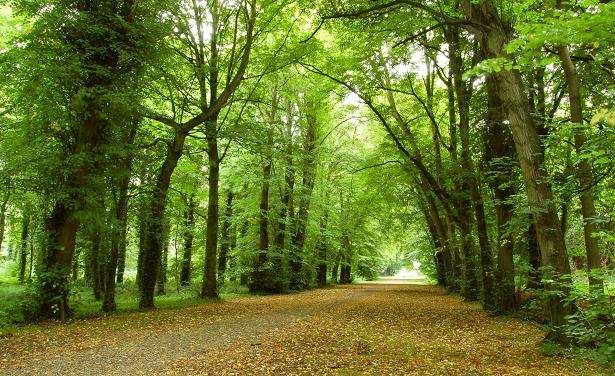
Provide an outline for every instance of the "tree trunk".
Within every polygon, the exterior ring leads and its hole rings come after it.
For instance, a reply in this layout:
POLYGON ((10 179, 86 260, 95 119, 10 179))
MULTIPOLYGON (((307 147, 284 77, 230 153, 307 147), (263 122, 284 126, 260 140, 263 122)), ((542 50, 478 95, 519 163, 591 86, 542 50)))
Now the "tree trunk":
POLYGON ((196 206, 194 194, 191 194, 190 198, 186 201, 187 207, 184 213, 184 230, 183 234, 184 242, 184 250, 182 260, 180 278, 180 286, 190 286, 192 272, 191 274, 194 235, 195 219, 194 215, 196 206))
POLYGON ((271 170, 273 159, 272 153, 273 143, 273 128, 268 129, 268 141, 266 147, 267 149, 263 166, 263 182, 260 196, 259 215, 259 242, 258 253, 252 277, 252 283, 250 287, 252 291, 260 291, 271 292, 278 291, 271 268, 268 264, 269 256, 269 195, 271 175, 271 170))
POLYGON ((342 252, 338 251, 334 260, 334 263, 331 272, 331 279, 334 284, 338 284, 338 277, 339 267, 341 259, 341 253, 342 252))
POLYGON ((94 297, 96 301, 101 300, 102 296, 101 262, 100 258, 101 254, 101 237, 100 230, 97 225, 97 227, 91 239, 90 264, 90 271, 91 281, 90 281, 93 292, 94 297))
POLYGON ((209 297, 214 298, 218 298, 217 283, 217 250, 219 221, 219 174, 220 164, 217 135, 217 121, 213 119, 206 124, 206 129, 208 145, 209 168, 208 185, 208 208, 206 238, 206 247, 205 254, 204 273, 201 294, 202 298, 209 297))
POLYGON ((4 238, 6 222, 6 212, 10 195, 9 191, 5 191, 2 202, 0 205, 0 251, 2 250, 2 246, 4 238))
POLYGON ((140 309, 149 309, 154 308, 154 293, 160 265, 163 245, 164 241, 163 237, 164 231, 164 214, 166 203, 166 199, 172 175, 182 154, 186 135, 184 132, 176 129, 174 140, 168 144, 167 151, 167 155, 157 176, 149 207, 147 212, 148 216, 145 220, 145 232, 143 240, 143 247, 141 250, 141 271, 139 280, 141 293, 139 305, 140 309))
MULTIPOLYGON (((543 168, 543 155, 538 134, 530 111, 529 104, 519 72, 512 70, 502 70, 494 75, 499 89, 498 93, 504 107, 507 111, 516 151, 524 178, 528 201, 534 212, 534 219, 543 265, 551 268, 556 280, 560 280, 562 275, 570 275, 570 270, 564 238, 559 227, 559 222, 547 173, 543 168)), ((500 57, 504 55, 504 47, 512 35, 512 28, 502 20, 495 5, 490 1, 482 2, 478 4, 465 0, 463 4, 464 11, 469 20, 481 25, 482 29, 474 31, 490 57, 500 57)), ((563 294, 551 294, 548 303, 548 314, 555 329, 565 322, 564 317, 571 309, 564 304, 564 297, 568 292, 568 287, 557 285, 550 288, 562 290, 563 294)), ((551 335, 555 340, 566 340, 556 329, 551 335)))
POLYGON ((320 240, 317 247, 318 253, 317 280, 317 286, 320 287, 326 286, 327 282, 327 262, 328 240, 327 228, 328 222, 328 211, 325 207, 325 212, 321 221, 320 236, 320 240))
MULTIPOLYGON (((602 291, 603 287, 603 283, 602 278, 598 277, 601 266, 601 259, 597 240, 593 235, 598 231, 595 221, 595 214, 592 166, 586 158, 581 158, 575 171, 578 179, 581 192, 580 198, 584 229, 584 238, 587 257, 587 267, 589 275, 589 285, 597 291, 602 291)), ((585 140, 585 136, 583 128, 582 103, 580 84, 578 75, 574 64, 571 59, 569 51, 567 47, 562 45, 558 47, 558 52, 565 75, 568 89, 571 117, 571 122, 575 124, 574 133, 574 141, 576 152, 580 155, 583 151, 585 140)))
MULTIPOLYGON (((468 192, 473 206, 476 221, 480 252, 480 268, 482 280, 482 300, 484 309, 492 309, 494 305, 493 298, 493 266, 482 197, 470 151, 470 143, 469 92, 462 79, 463 63, 459 49, 459 35, 456 30, 451 33, 452 37, 450 43, 451 57, 450 62, 453 75, 453 82, 457 99, 459 115, 459 130, 461 145, 461 151, 462 167, 466 174, 462 184, 464 192, 468 192)), ((460 205, 464 208, 469 204, 465 202, 460 205)), ((468 200, 464 196, 463 201, 468 200)))
POLYGON ((170 234, 171 226, 168 218, 165 217, 164 231, 163 236, 163 245, 160 263, 160 267, 157 278, 157 295, 161 296, 166 294, 167 273, 168 259, 170 239, 170 234))
POLYGON ((305 235, 309 213, 311 197, 315 182, 316 164, 316 119, 311 113, 307 117, 307 127, 304 140, 304 149, 305 157, 302 170, 303 178, 301 192, 301 199, 299 205, 299 211, 294 218, 294 230, 292 242, 292 255, 290 263, 291 269, 289 284, 290 289, 299 289, 305 287, 305 283, 301 278, 301 274, 303 262, 303 248, 305 240, 305 235))
POLYGON ((23 212, 22 229, 21 240, 20 257, 19 282, 24 284, 25 280, 27 263, 27 253, 29 233, 30 216, 29 212, 25 211, 23 212))
MULTIPOLYGON (((116 310, 115 294, 116 284, 116 272, 117 274, 118 283, 122 283, 125 264, 126 238, 127 226, 128 204, 128 192, 131 176, 133 156, 130 152, 124 156, 119 167, 122 175, 117 182, 117 194, 114 205, 114 216, 111 228, 111 248, 105 268, 106 280, 102 310, 108 312, 116 310), (122 261, 121 266, 119 262, 120 258, 122 261), (119 270, 118 266, 122 268, 119 270)), ((125 147, 132 147, 137 133, 139 122, 134 120, 132 126, 123 143, 125 147)))
POLYGON ((225 274, 227 266, 229 253, 232 245, 232 236, 231 231, 233 216, 233 204, 234 194, 230 188, 227 194, 226 209, 223 223, 221 240, 220 255, 218 262, 218 276, 219 284, 223 284, 225 281, 225 274))
POLYGON ((514 147, 511 134, 505 127, 503 123, 502 108, 498 95, 495 81, 492 76, 487 76, 487 100, 488 108, 486 121, 485 150, 485 162, 489 166, 490 182, 491 188, 494 192, 498 232, 497 295, 497 308, 505 313, 516 308, 515 295, 513 249, 513 236, 509 228, 509 223, 514 214, 514 205, 510 202, 515 192, 511 185, 511 177, 513 173, 514 147))

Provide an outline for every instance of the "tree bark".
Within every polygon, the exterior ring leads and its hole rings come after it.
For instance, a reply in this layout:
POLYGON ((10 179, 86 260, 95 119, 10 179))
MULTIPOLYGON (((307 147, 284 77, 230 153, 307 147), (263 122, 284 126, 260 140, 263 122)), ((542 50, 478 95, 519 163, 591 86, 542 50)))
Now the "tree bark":
MULTIPOLYGON (((462 183, 463 191, 469 193, 475 216, 479 241, 480 255, 480 269, 482 280, 482 300, 484 309, 492 309, 494 305, 493 298, 493 264, 484 211, 484 206, 470 151, 470 135, 469 92, 462 79, 463 63, 459 49, 459 32, 455 30, 450 33, 451 37, 449 43, 451 56, 450 61, 458 107, 459 117, 459 132, 461 144, 461 154, 462 166, 465 173, 462 183)), ((468 297, 474 298, 474 277, 470 277, 468 297)), ((466 197, 462 194, 460 207, 466 211, 469 204, 466 197)), ((469 231, 464 237, 468 246, 470 246, 469 231)), ((470 224, 463 223, 464 231, 468 231, 470 224)), ((471 259, 475 257, 473 253, 465 255, 471 259)))
MULTIPOLYGON (((128 204, 129 197, 128 192, 131 175, 133 158, 132 151, 123 157, 119 167, 122 175, 116 183, 117 195, 114 204, 114 214, 111 229, 111 248, 105 268, 106 280, 102 310, 106 312, 115 311, 116 309, 115 295, 116 283, 122 283, 125 264, 126 238, 127 228, 128 204), (120 258, 122 261, 120 265, 120 258)), ((123 143, 125 147, 132 147, 138 130, 139 121, 134 121, 130 130, 123 143)))
POLYGON ((2 246, 4 238, 6 222, 6 212, 10 195, 9 191, 5 191, 2 202, 0 205, 0 251, 2 248, 2 246))
POLYGON ((94 297, 96 301, 101 300, 102 296, 103 286, 101 272, 101 262, 100 258, 101 254, 101 236, 100 229, 97 225, 95 231, 91 238, 90 265, 90 271, 91 281, 90 281, 93 292, 94 297))
MULTIPOLYGON (((520 75, 517 71, 502 70, 494 75, 499 88, 499 95, 504 107, 507 111, 516 151, 524 178, 528 200, 534 212, 534 219, 543 265, 551 268, 556 280, 570 274, 570 267, 563 235, 559 226, 559 222, 547 173, 542 166, 544 157, 541 149, 540 142, 520 75)), ((462 8, 468 20, 484 26, 474 31, 490 57, 504 57, 504 47, 512 35, 512 28, 502 20, 495 5, 490 1, 485 1, 478 4, 465 0, 462 8)), ((565 305, 561 294, 551 294, 548 304, 548 314, 552 325, 556 328, 564 324, 564 317, 571 309, 565 305)), ((557 340, 566 340, 561 333, 555 329, 550 336, 557 340)), ((567 295, 568 288, 557 285, 550 287, 563 291, 563 296, 567 295)))
POLYGON ((26 275, 28 243, 29 233, 30 215, 28 211, 23 211, 22 227, 21 240, 20 247, 20 265, 19 274, 18 278, 20 283, 24 283, 26 275))
MULTIPOLYGON (((602 291, 603 287, 603 283, 602 278, 596 278, 601 267, 601 257, 599 252, 597 239, 593 235, 598 231, 595 221, 594 191, 592 187, 593 183, 593 178, 592 167, 586 158, 581 158, 575 171, 578 179, 581 192, 580 199, 584 230, 584 238, 587 257, 587 268, 589 275, 589 285, 597 291, 602 291)), ((575 125, 574 132, 574 141, 576 152, 582 154, 585 142, 585 136, 583 128, 582 105, 580 82, 575 65, 571 59, 567 46, 559 45, 558 52, 566 78, 569 98, 571 121, 575 125)))
POLYGON ((232 237, 231 230, 233 218, 233 206, 234 194, 230 188, 227 194, 226 209, 223 223, 221 239, 220 256, 218 262, 218 276, 219 284, 223 284, 225 281, 225 276, 229 255, 232 245, 232 237))
POLYGON ((182 258, 180 277, 180 285, 185 287, 190 285, 192 272, 192 261, 194 237, 195 219, 195 210, 196 206, 194 194, 191 194, 189 198, 185 201, 187 206, 184 212, 184 229, 183 233, 184 247, 182 258))
POLYGON ((166 199, 172 175, 182 154, 186 135, 182 130, 177 129, 173 140, 168 144, 166 157, 158 174, 156 180, 154 190, 151 197, 145 220, 145 231, 143 239, 143 247, 141 250, 141 269, 139 283, 141 291, 139 305, 140 309, 150 309, 154 308, 154 293, 160 266, 163 245, 164 241, 163 237, 164 231, 164 214, 166 203, 166 199))
POLYGON ((321 221, 320 232, 320 239, 317 248, 318 252, 317 281, 317 286, 320 287, 326 286, 327 282, 327 265, 328 237, 327 231, 328 221, 328 211, 325 207, 325 212, 321 221))
POLYGON ((485 160, 490 169, 490 182, 491 188, 494 193, 498 231, 497 283, 498 287, 497 296, 497 308, 501 311, 506 312, 514 310, 516 306, 515 298, 513 247, 513 235, 509 228, 509 224, 514 214, 514 206, 510 201, 515 192, 511 184, 511 177, 513 173, 514 147, 511 134, 505 127, 503 123, 502 108, 497 92, 496 80, 489 74, 486 81, 488 110, 486 117, 485 160))
POLYGON ((202 298, 208 297, 213 298, 218 298, 217 281, 217 250, 219 223, 219 177, 220 161, 219 157, 217 131, 217 116, 206 124, 206 128, 208 148, 209 169, 208 184, 208 213, 207 218, 206 241, 204 272, 201 294, 202 298))
MULTIPOLYGON (((307 114, 307 127, 304 138, 304 149, 305 157, 302 168, 302 180, 301 197, 299 205, 299 211, 294 217, 294 229, 291 248, 292 256, 290 261, 291 273, 288 286, 292 289, 299 289, 305 287, 305 283, 301 278, 301 274, 303 262, 303 248, 305 240, 305 235, 310 207, 311 198, 315 182, 316 164, 316 117, 312 114, 307 114)), ((308 112, 313 110, 313 108, 309 108, 308 112)))

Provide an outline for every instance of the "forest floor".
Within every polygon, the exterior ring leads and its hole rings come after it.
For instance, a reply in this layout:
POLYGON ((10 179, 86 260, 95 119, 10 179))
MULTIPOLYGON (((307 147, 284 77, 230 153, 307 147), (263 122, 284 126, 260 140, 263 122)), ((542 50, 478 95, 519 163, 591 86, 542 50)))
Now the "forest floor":
POLYGON ((75 321, 65 325, 52 323, 27 327, 0 340, 0 375, 173 375, 196 374, 227 375, 277 374, 386 375, 605 375, 609 372, 578 356, 541 356, 540 343, 545 333, 535 324, 508 317, 493 317, 481 310, 478 304, 464 302, 457 296, 447 295, 436 286, 389 283, 341 286, 286 295, 244 297, 181 309, 135 312, 75 321))

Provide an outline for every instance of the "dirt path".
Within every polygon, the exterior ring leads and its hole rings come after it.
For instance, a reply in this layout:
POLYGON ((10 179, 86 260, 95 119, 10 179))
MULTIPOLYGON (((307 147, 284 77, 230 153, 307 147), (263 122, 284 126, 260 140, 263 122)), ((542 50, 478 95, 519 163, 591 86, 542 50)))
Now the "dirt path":
POLYGON ((458 375, 586 375, 601 374, 597 367, 572 359, 540 356, 536 346, 544 334, 536 326, 513 319, 488 317, 477 305, 462 302, 456 297, 445 295, 437 287, 394 284, 348 286, 281 296, 249 297, 184 309, 130 314, 80 321, 67 325, 49 325, 0 340, 0 375, 70 375, 235 374, 375 374, 458 375))

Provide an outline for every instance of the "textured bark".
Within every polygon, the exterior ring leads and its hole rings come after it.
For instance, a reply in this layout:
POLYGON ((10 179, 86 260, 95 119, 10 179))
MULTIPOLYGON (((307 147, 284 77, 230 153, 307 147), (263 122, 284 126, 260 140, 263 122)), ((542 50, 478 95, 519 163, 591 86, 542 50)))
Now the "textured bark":
MULTIPOLYGON (((538 134, 530 111, 529 104, 519 72, 503 70, 494 75, 499 88, 498 93, 504 107, 507 111, 516 151, 524 178, 528 200, 534 212, 534 219, 543 265, 551 268, 556 278, 571 274, 563 235, 559 226, 559 221, 555 207, 551 188, 546 171, 542 167, 544 157, 542 151, 538 134)), ((478 4, 465 0, 462 7, 467 19, 481 25, 479 30, 473 30, 490 57, 499 57, 504 55, 504 46, 513 37, 512 28, 502 20, 495 5, 490 1, 484 1, 478 4)), ((564 323, 564 317, 570 308, 565 306, 561 294, 553 294, 548 303, 548 314, 552 325, 556 328, 564 323)), ((552 333, 553 339, 566 340, 557 330, 552 333)), ((562 293, 567 294, 565 286, 562 293)))
POLYGON ((71 313, 68 304, 68 282, 70 277, 76 234, 79 224, 76 213, 83 208, 85 203, 84 192, 90 185, 91 166, 98 159, 99 146, 104 143, 103 132, 108 122, 104 114, 107 103, 100 103, 101 95, 92 95, 103 92, 112 93, 117 89, 113 86, 129 73, 133 73, 140 64, 136 63, 132 65, 120 64, 120 49, 139 50, 135 44, 136 38, 130 26, 134 19, 135 2, 127 0, 114 7, 88 3, 73 5, 74 10, 86 15, 102 25, 94 25, 85 32, 75 33, 71 23, 64 24, 66 38, 61 41, 68 48, 77 51, 82 65, 88 67, 76 81, 81 84, 72 100, 80 105, 74 106, 81 109, 76 117, 78 125, 74 131, 74 136, 64 160, 83 160, 78 166, 71 166, 63 183, 65 191, 70 192, 68 198, 57 202, 45 220, 45 244, 42 252, 40 273, 38 273, 41 301, 40 316, 64 319, 71 313), (100 28, 107 28, 112 31, 106 35, 115 35, 114 40, 101 39, 100 28), (83 46, 96 46, 97 53, 93 53, 83 46))
POLYGON ((201 294, 202 298, 209 297, 218 298, 217 281, 217 252, 219 221, 219 181, 220 161, 218 148, 217 129, 217 121, 213 120, 206 124, 206 129, 208 149, 209 170, 208 183, 208 212, 207 217, 206 242, 204 272, 201 294))
POLYGON ((351 255, 352 249, 351 251, 350 239, 348 234, 342 235, 340 252, 341 256, 340 267, 340 273, 339 284, 348 284, 352 282, 351 271, 351 262, 352 260, 351 255))
POLYGON ((497 92, 497 88, 495 80, 492 76, 488 76, 486 81, 487 89, 487 102, 488 108, 486 120, 485 151, 485 162, 489 167, 490 183, 495 199, 496 213, 498 229, 497 286, 497 308, 501 311, 505 312, 513 310, 516 306, 515 297, 513 249, 513 236, 509 228, 509 223, 514 214, 514 206, 510 201, 515 192, 511 185, 511 177, 513 173, 514 147, 511 135, 503 123, 502 108, 497 92))
POLYGON ((184 212, 184 228, 183 235, 184 245, 180 276, 180 286, 186 286, 190 285, 192 272, 192 261, 194 237, 195 217, 194 218, 196 205, 194 194, 192 194, 186 202, 187 206, 184 212))

